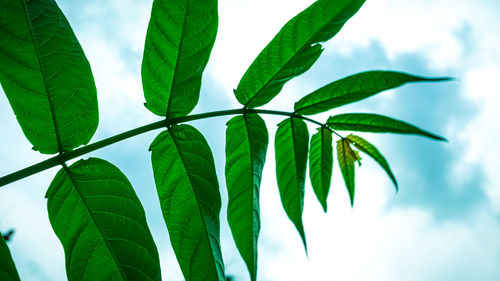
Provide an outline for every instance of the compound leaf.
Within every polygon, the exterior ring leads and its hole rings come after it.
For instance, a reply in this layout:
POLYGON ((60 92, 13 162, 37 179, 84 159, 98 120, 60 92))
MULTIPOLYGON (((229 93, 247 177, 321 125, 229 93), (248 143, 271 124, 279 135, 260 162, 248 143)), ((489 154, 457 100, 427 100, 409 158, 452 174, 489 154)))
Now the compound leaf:
POLYGON ((350 198, 351 205, 352 207, 354 202, 355 186, 355 162, 361 160, 357 152, 351 149, 349 142, 345 139, 341 139, 337 141, 337 156, 339 164, 340 169, 350 198))
POLYGON ((122 172, 112 164, 101 159, 90 158, 86 160, 80 160, 69 167, 65 166, 57 173, 46 194, 49 218, 54 231, 64 247, 68 280, 161 280, 161 276, 158 252, 147 224, 144 210, 130 183, 122 172))
POLYGON ((48 154, 67 151, 89 142, 98 125, 98 114, 96 89, 89 63, 66 18, 53 0, 0 0, 0 8, 0 63, 0 82, 21 127, 28 140, 34 145, 33 149, 48 154))
POLYGON ((430 82, 449 81, 451 78, 427 78, 408 74, 400 72, 388 71, 368 71, 349 76, 331 83, 307 95, 297 102, 294 107, 295 112, 302 115, 310 115, 320 113, 347 104, 362 100, 386 90, 398 87, 410 82, 430 82))
POLYGON ((257 248, 260 229, 260 210, 259 197, 262 172, 265 162, 268 143, 268 134, 266 126, 261 117, 256 114, 246 114, 241 116, 237 116, 233 118, 227 123, 226 138, 226 159, 225 174, 228 192, 228 212, 227 216, 234 240, 238 249, 246 264, 252 280, 256 280, 257 272, 257 248))
POLYGON ((13 260, 9 249, 5 241, 1 235, 0 236, 0 280, 7 281, 19 281, 20 279, 15 265, 13 260))
POLYGON ((279 93, 286 82, 308 70, 319 57, 322 51, 322 46, 318 43, 327 41, 337 34, 350 17, 354 15, 363 4, 365 0, 321 0, 317 1, 286 23, 280 31, 262 51, 250 66, 243 76, 234 92, 238 101, 247 108, 253 108, 266 104, 279 93))
POLYGON ((221 204, 218 182, 212 153, 203 135, 193 127, 188 125, 176 125, 158 135, 151 145, 153 173, 161 207, 170 237, 171 243, 186 281, 225 281, 223 263, 220 246, 220 229, 219 216, 221 204))
POLYGON ((322 206, 325 213, 327 210, 327 199, 330 187, 332 174, 333 161, 332 135, 331 131, 325 128, 318 128, 318 132, 312 136, 310 146, 309 163, 309 167, 311 183, 315 194, 318 200, 322 206))
POLYGON ((142 75, 143 89, 146 102, 145 106, 153 113, 162 116, 174 117, 188 115, 197 104, 200 93, 202 74, 208 61, 216 37, 218 22, 217 0, 154 0, 150 21, 147 32, 141 71, 142 75))
POLYGON ((307 163, 309 135, 306 124, 302 119, 292 118, 287 118, 278 124, 278 128, 275 138, 275 153, 277 181, 281 200, 284 210, 289 218, 294 224, 301 237, 304 246, 307 252, 306 239, 302 219, 304 201, 304 194, 305 178, 307 163))
POLYGON ((342 114, 329 117, 327 121, 328 126, 335 130, 359 131, 364 132, 389 133, 410 134, 419 135, 441 141, 446 141, 446 139, 437 135, 423 130, 405 122, 382 115, 362 113, 348 113, 346 114, 342 114))

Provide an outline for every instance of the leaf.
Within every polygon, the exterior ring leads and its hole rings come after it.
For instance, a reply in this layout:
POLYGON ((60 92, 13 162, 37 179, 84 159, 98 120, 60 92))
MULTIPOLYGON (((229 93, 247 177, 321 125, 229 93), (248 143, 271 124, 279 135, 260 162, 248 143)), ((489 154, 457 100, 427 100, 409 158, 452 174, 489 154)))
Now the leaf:
POLYGON ((362 113, 348 113, 329 117, 327 123, 328 126, 335 130, 359 131, 364 132, 388 133, 411 134, 424 136, 435 140, 446 141, 446 139, 442 137, 426 131, 405 122, 381 115, 362 113))
POLYGON ((5 241, 1 235, 0 236, 0 280, 5 281, 19 281, 20 279, 15 265, 13 260, 9 249, 5 241))
POLYGON ((53 0, 42 1, 38 0, 29 1, 23 0, 2 0, 0 12, 0 65, 0 82, 21 127, 28 140, 34 145, 33 149, 48 154, 72 150, 74 148, 88 143, 96 130, 98 123, 98 114, 96 89, 89 63, 66 18, 53 0))
POLYGON ((321 42, 327 41, 337 34, 350 17, 354 16, 365 0, 320 0, 317 1, 286 23, 280 31, 262 51, 250 66, 241 79, 237 88, 234 92, 238 101, 247 108, 253 108, 266 104, 279 93, 286 82, 308 70, 319 57, 322 51, 321 42))
POLYGON ((275 148, 276 170, 278 186, 283 207, 288 217, 294 224, 301 237, 301 238, 307 253, 307 248, 305 234, 302 219, 304 200, 304 190, 308 151, 308 145, 309 137, 307 127, 302 119, 292 118, 288 118, 279 123, 275 138, 275 148))
POLYGON ((234 240, 239 251, 246 264, 250 274, 251 280, 256 280, 257 272, 257 260, 258 240, 260 229, 260 210, 259 201, 260 185, 262 177, 262 172, 265 162, 268 143, 268 134, 266 126, 264 122, 260 116, 256 114, 246 114, 241 116, 237 116, 233 118, 227 123, 226 138, 226 160, 225 173, 228 192, 228 212, 227 216, 229 224, 234 240))
POLYGON ((216 37, 218 22, 217 0, 154 0, 152 11, 147 32, 141 71, 144 94, 146 101, 146 107, 155 114, 169 117, 184 116, 191 112, 198 102, 200 92, 202 75, 209 58, 216 37))
POLYGON ((130 183, 122 172, 116 167, 107 161, 96 158, 90 158, 86 160, 80 160, 69 167, 65 166, 59 171, 50 185, 46 195, 50 222, 54 231, 64 247, 66 264, 66 273, 69 280, 161 280, 161 276, 158 252, 147 224, 144 210, 130 183))
POLYGON ((332 135, 331 131, 325 128, 318 128, 318 132, 312 136, 311 141, 309 158, 310 176, 312 186, 318 200, 321 204, 325 213, 327 212, 327 199, 330 187, 332 174, 333 161, 332 135))
POLYGON ((355 167, 354 163, 361 160, 357 151, 353 151, 350 146, 348 141, 345 139, 341 139, 337 141, 337 156, 341 172, 347 189, 349 194, 351 205, 352 207, 354 202, 355 186, 355 167))
POLYGON ((368 71, 349 76, 331 83, 307 95, 297 102, 294 107, 295 112, 302 115, 310 115, 320 113, 347 104, 362 100, 386 90, 398 87, 410 82, 433 82, 448 81, 452 79, 448 78, 427 78, 408 74, 400 72, 388 71, 368 71))
POLYGON ((223 263, 220 246, 220 230, 219 217, 221 202, 214 162, 212 153, 203 135, 190 125, 176 125, 158 135, 151 145, 153 172, 163 214, 169 233, 171 243, 186 281, 199 281, 225 280, 223 263))

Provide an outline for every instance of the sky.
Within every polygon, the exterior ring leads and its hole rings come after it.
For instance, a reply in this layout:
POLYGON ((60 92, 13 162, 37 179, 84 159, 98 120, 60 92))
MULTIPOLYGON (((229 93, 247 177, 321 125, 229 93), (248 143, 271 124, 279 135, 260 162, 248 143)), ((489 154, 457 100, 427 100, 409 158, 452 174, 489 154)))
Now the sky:
MULTIPOLYGON (((336 161, 328 204, 328 213, 324 214, 307 180, 305 199, 304 222, 309 251, 306 257, 298 234, 282 209, 276 182, 273 143, 279 117, 264 116, 271 137, 261 187, 261 226, 258 269, 259 280, 296 281, 300 280, 375 281, 500 280, 500 153, 497 144, 500 133, 499 113, 500 103, 500 35, 497 29, 500 24, 500 2, 493 0, 468 1, 464 0, 369 0, 332 40, 325 44, 326 50, 310 71, 288 83, 277 97, 262 108, 292 111, 295 100, 334 80, 362 71, 378 69, 403 71, 419 75, 455 77, 455 81, 437 84, 413 84, 385 92, 367 100, 313 117, 323 122, 329 114, 348 112, 373 112, 404 120, 446 137, 449 143, 437 142, 413 136, 360 134, 378 147, 388 160, 398 180, 400 189, 397 193, 382 169, 365 156, 356 175, 356 200, 352 209, 336 161)), ((140 73, 143 47, 152 1, 113 0, 107 1, 67 1, 57 1, 70 22, 91 64, 98 91, 100 123, 92 142, 159 119, 144 108, 140 73)), ((219 30, 211 58, 204 74, 200 100, 195 113, 240 107, 232 93, 246 69, 260 51, 289 19, 311 4, 312 0, 232 0, 219 2, 219 30)), ((52 230, 47 217, 45 191, 58 169, 54 168, 0 188, 0 232, 13 228, 17 231, 9 245, 22 280, 53 281, 65 280, 63 249, 52 230)), ((159 131, 154 131, 86 155, 104 158, 118 166, 130 180, 145 208, 148 222, 160 254, 163 280, 183 280, 170 245, 155 191, 148 147, 159 131)), ((226 220, 227 195, 224 178, 224 137, 228 116, 192 122, 205 136, 214 153, 223 204, 221 215, 221 243, 227 274, 234 276, 236 281, 249 280, 245 266, 236 250, 226 220)), ((5 96, 0 94, 0 122, 2 129, 0 152, 0 175, 5 175, 47 158, 33 151, 23 135, 5 96)))

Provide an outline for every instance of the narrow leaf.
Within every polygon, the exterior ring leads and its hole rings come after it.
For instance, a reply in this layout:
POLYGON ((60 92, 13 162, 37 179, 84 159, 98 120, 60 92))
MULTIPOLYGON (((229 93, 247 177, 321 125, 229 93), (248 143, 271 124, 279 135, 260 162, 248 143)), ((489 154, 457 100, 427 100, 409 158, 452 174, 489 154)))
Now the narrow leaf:
POLYGON ((412 75, 400 72, 388 71, 368 71, 349 76, 345 78, 335 81, 307 95, 296 103, 294 109, 296 113, 303 115, 310 115, 320 113, 347 104, 362 100, 386 90, 398 87, 410 82, 433 82, 448 81, 452 79, 448 78, 429 78, 412 75))
POLYGON ((153 7, 147 32, 142 65, 142 78, 144 94, 146 101, 146 107, 155 114, 168 117, 183 116, 191 112, 198 102, 200 92, 202 75, 209 58, 216 37, 218 22, 217 0, 154 0, 153 7))
POLYGON ((253 108, 266 104, 279 93, 286 82, 308 70, 319 57, 322 51, 322 47, 319 43, 327 41, 337 34, 350 17, 354 16, 365 0, 319 0, 313 4, 286 23, 280 31, 262 51, 250 66, 243 76, 237 88, 234 92, 238 101, 247 108, 253 108))
POLYGON ((307 253, 307 247, 304 229, 302 219, 304 200, 304 194, 305 178, 307 162, 309 136, 306 124, 302 119, 292 118, 288 118, 278 124, 278 128, 275 138, 275 153, 277 181, 283 207, 288 217, 294 224, 301 237, 301 238, 307 253))
POLYGON ((48 154, 71 150, 90 141, 98 125, 98 114, 96 89, 89 63, 66 18, 53 0, 0 0, 0 46, 0 82, 23 131, 35 150, 48 154))
POLYGON ((221 202, 217 178, 212 153, 203 135, 193 127, 188 125, 176 125, 158 135, 151 145, 153 173, 163 215, 169 232, 171 243, 186 281, 206 281, 225 280, 223 263, 220 246, 220 229, 219 217, 221 202))
POLYGON ((260 229, 260 206, 259 201, 260 185, 262 177, 262 172, 265 162, 268 143, 268 134, 266 126, 262 118, 255 114, 247 114, 240 116, 233 117, 227 124, 226 137, 226 159, 225 174, 228 192, 228 212, 227 216, 234 240, 239 251, 246 264, 250 274, 251 280, 256 280, 257 272, 257 248, 260 229))
POLYGON ((446 139, 437 135, 423 130, 415 126, 402 121, 381 115, 362 113, 349 113, 345 114, 342 114, 329 117, 327 124, 330 127, 335 130, 356 131, 366 132, 387 133, 411 134, 424 136, 435 140, 446 141, 446 139))
POLYGON ((364 139, 358 136, 350 134, 345 138, 354 143, 354 146, 371 157, 383 168, 394 184, 397 192, 398 190, 398 184, 394 175, 392 172, 388 163, 384 157, 375 146, 364 139))
POLYGON ((337 156, 341 172, 347 189, 349 194, 351 205, 352 207, 354 202, 355 188, 355 166, 354 164, 357 160, 359 163, 360 159, 356 151, 353 151, 350 146, 348 141, 345 139, 341 139, 337 141, 337 156))
POLYGON ((5 281, 19 281, 20 279, 15 265, 13 260, 9 249, 5 241, 1 235, 0 236, 0 280, 5 281))
POLYGON ((311 183, 317 198, 323 208, 324 212, 327 212, 327 199, 330 187, 332 174, 333 161, 332 135, 331 131, 325 128, 318 128, 318 132, 312 136, 311 141, 309 159, 309 167, 311 183))
POLYGON ((65 166, 57 173, 46 194, 49 218, 54 231, 64 247, 68 280, 161 280, 160 266, 158 253, 146 221, 144 210, 130 183, 122 172, 112 164, 101 159, 90 158, 86 160, 80 160, 69 167, 65 166))

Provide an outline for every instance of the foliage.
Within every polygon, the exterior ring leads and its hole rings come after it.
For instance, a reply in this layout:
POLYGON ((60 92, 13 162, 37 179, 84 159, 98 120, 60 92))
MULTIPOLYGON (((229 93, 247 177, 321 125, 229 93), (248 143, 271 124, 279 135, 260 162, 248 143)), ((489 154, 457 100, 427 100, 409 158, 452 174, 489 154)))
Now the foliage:
MULTIPOLYGON (((175 254, 186 280, 226 280, 219 239, 221 199, 212 152, 203 135, 194 127, 183 123, 193 120, 225 115, 236 115, 227 123, 225 175, 229 197, 227 217, 235 243, 248 269, 251 280, 257 280, 257 249, 260 226, 259 193, 269 140, 268 131, 261 115, 268 114, 286 116, 278 126, 274 141, 278 188, 284 211, 295 226, 307 251, 306 237, 302 219, 307 163, 310 171, 309 178, 318 200, 326 213, 334 158, 333 135, 339 137, 336 147, 337 161, 353 205, 355 192, 355 163, 361 160, 359 150, 371 157, 385 170, 397 189, 398 185, 387 161, 375 146, 359 136, 342 137, 337 131, 384 132, 419 135, 436 140, 446 139, 402 121, 376 114, 352 113, 331 116, 324 124, 305 116, 326 112, 343 105, 361 100, 407 83, 445 81, 449 78, 428 78, 391 71, 371 71, 360 73, 332 82, 305 96, 295 104, 293 113, 255 108, 265 105, 279 93, 286 82, 308 70, 324 52, 321 43, 334 37, 363 4, 365 0, 319 0, 290 20, 260 53, 242 77, 234 93, 243 108, 188 115, 198 103, 203 72, 216 37, 218 23, 217 0, 154 0, 145 45, 141 72, 146 108, 155 114, 164 117, 159 121, 92 144, 87 144, 97 128, 98 114, 96 88, 89 64, 66 18, 53 0, 0 0, 0 81, 25 136, 41 154, 56 154, 49 159, 0 179, 1 186, 57 165, 62 166, 47 190, 47 205, 50 222, 65 251, 67 276, 69 280, 161 280, 160 263, 157 249, 146 222, 144 210, 129 181, 119 169, 105 160, 92 158, 67 166, 66 161, 121 140, 155 129, 164 128, 150 146, 153 172, 159 200, 175 254), (318 127, 310 139, 307 122, 318 127)), ((5 241, 0 239, 0 280, 20 280, 5 241)))

